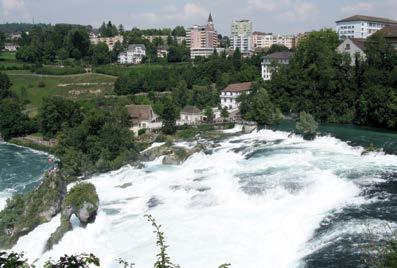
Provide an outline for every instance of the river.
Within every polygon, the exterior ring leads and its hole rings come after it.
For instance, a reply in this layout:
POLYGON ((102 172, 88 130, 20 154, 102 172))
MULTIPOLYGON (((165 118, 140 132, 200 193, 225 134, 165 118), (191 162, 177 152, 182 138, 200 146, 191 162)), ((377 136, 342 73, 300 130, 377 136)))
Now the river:
MULTIPOLYGON (((143 218, 145 214, 152 214, 161 225, 165 234, 171 259, 183 267, 195 268, 216 267, 223 263, 231 263, 233 267, 363 267, 363 251, 369 229, 378 241, 391 237, 388 228, 395 228, 397 220, 397 155, 381 153, 372 153, 362 156, 363 149, 330 136, 319 137, 313 141, 307 141, 283 131, 261 130, 261 131, 232 138, 219 143, 212 154, 196 153, 181 166, 162 166, 160 159, 149 163, 142 169, 128 167, 89 179, 96 186, 100 199, 100 207, 96 222, 84 229, 78 227, 69 232, 53 250, 42 255, 42 248, 50 233, 54 231, 59 223, 59 217, 55 217, 50 223, 42 225, 20 240, 13 250, 25 252, 30 261, 39 258, 39 264, 51 257, 56 258, 65 253, 93 252, 101 259, 102 267, 119 267, 115 259, 121 258, 134 263, 136 267, 151 267, 157 252, 152 226, 143 218)), ((395 133, 356 129, 344 126, 333 126, 339 133, 351 133, 351 137, 343 138, 358 144, 357 138, 365 139, 364 131, 368 133, 366 142, 375 144, 375 140, 393 150, 397 137, 395 133)))

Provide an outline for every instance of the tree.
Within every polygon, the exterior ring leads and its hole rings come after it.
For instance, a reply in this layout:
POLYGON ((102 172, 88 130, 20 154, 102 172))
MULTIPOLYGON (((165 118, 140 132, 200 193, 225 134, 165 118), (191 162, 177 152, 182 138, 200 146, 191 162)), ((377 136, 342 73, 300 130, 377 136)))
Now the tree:
POLYGON ((242 58, 241 53, 239 48, 236 48, 236 49, 233 54, 232 59, 233 65, 235 69, 235 70, 239 70, 241 68, 242 62, 242 58))
POLYGON ((178 116, 177 111, 177 109, 172 99, 168 98, 165 98, 163 104, 164 106, 161 117, 163 121, 162 129, 163 133, 170 135, 175 133, 176 131, 176 120, 178 116))
POLYGON ((12 84, 7 74, 3 73, 0 73, 0 100, 4 99, 5 98, 13 96, 12 92, 10 89, 10 88, 12 84))
POLYGON ((173 98, 178 105, 179 107, 183 107, 188 104, 189 93, 186 81, 182 80, 180 80, 177 85, 172 91, 173 98))
POLYGON ((176 26, 172 31, 172 36, 186 36, 186 31, 184 27, 182 26, 176 26))
POLYGON ((40 129, 45 136, 52 137, 65 127, 73 128, 82 122, 82 115, 80 111, 80 106, 76 103, 70 100, 67 100, 60 97, 51 97, 49 98, 45 98, 42 105, 40 109, 39 115, 40 129))
POLYGON ((76 59, 80 59, 83 57, 87 56, 89 51, 90 46, 90 42, 88 33, 86 29, 78 28, 74 28, 68 32, 68 34, 65 40, 65 46, 68 50, 70 52, 70 56, 76 59))
POLYGON ((221 116, 224 120, 228 118, 229 117, 229 113, 227 108, 226 106, 222 108, 221 111, 221 116))
POLYGON ((0 49, 1 51, 4 47, 5 42, 6 38, 5 34, 2 32, 0 32, 0 49))
POLYGON ((101 42, 96 45, 93 45, 92 48, 92 62, 94 65, 98 65, 105 64, 109 63, 109 57, 110 57, 109 53, 109 49, 107 45, 107 44, 101 42))
POLYGON ((318 124, 315 120, 312 115, 303 111, 303 112, 300 113, 298 121, 296 123, 296 128, 298 133, 304 135, 302 136, 306 139, 312 139, 316 136, 316 132, 318 127, 318 124))
POLYGON ((274 125, 279 123, 282 118, 282 115, 279 108, 272 102, 268 93, 266 89, 260 84, 255 84, 253 89, 250 94, 243 94, 239 97, 240 105, 240 112, 244 120, 252 120, 256 122, 260 125, 274 125))
POLYGON ((271 54, 277 52, 285 52, 290 50, 286 47, 286 46, 278 44, 273 44, 266 52, 266 54, 271 54))
MULTIPOLYGON (((111 23, 113 22, 109 21, 108 22, 106 25, 104 21, 99 29, 99 34, 103 37, 112 37, 118 35, 119 32, 116 26, 111 23)), ((123 30, 122 24, 121 26, 121 30, 123 30)))
POLYGON ((25 114, 23 114, 20 106, 18 102, 14 99, 4 99, 0 101, 0 133, 2 137, 6 140, 10 139, 10 138, 22 135, 33 132, 35 130, 34 125, 25 114))
POLYGON ((206 115, 207 121, 208 122, 212 122, 214 118, 214 114, 212 108, 210 107, 206 107, 205 111, 204 112, 205 117, 206 115))

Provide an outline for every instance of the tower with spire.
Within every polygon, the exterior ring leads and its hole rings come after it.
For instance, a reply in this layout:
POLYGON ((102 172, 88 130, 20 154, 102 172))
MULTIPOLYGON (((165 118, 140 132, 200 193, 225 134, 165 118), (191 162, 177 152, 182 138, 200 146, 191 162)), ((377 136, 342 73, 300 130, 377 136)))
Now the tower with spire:
POLYGON ((208 30, 213 31, 215 30, 212 16, 211 11, 208 18, 208 22, 207 24, 208 30))

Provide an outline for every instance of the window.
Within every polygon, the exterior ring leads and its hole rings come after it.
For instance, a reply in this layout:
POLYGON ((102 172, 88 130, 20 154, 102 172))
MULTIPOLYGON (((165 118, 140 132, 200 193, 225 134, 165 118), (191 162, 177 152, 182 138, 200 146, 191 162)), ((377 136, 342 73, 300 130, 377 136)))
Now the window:
POLYGON ((351 47, 350 44, 346 44, 345 46, 345 50, 350 50, 351 47))

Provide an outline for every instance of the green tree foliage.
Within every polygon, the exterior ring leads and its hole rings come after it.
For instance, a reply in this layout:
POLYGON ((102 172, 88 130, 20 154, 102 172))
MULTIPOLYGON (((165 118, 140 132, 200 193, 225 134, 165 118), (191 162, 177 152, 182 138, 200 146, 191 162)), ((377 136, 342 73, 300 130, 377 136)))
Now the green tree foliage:
POLYGON ((233 54, 232 59, 233 65, 236 70, 239 70, 241 68, 242 62, 242 57, 241 52, 239 48, 236 48, 236 49, 233 54))
POLYGON ((172 99, 168 98, 164 98, 164 107, 161 116, 163 123, 162 130, 164 134, 168 134, 170 135, 175 133, 176 131, 176 121, 178 117, 178 111, 176 106, 172 99))
POLYGON ((108 22, 106 25, 104 21, 99 29, 99 33, 101 36, 102 37, 113 37, 119 34, 118 28, 114 25, 113 25, 111 21, 108 21, 108 22))
POLYGON ((6 39, 5 33, 0 31, 0 50, 4 48, 4 46, 6 39))
POLYGON ((136 150, 132 132, 129 131, 129 117, 125 107, 115 107, 108 111, 100 110, 96 108, 92 108, 84 114, 84 119, 80 124, 66 128, 60 133, 57 151, 62 161, 63 168, 67 174, 73 175, 90 174, 97 171, 103 172, 116 169, 136 158, 136 150))
POLYGON ((176 26, 172 31, 172 36, 186 36, 186 31, 184 27, 182 26, 176 26))
POLYGON ((298 133, 303 135, 304 137, 305 138, 310 139, 315 137, 318 126, 318 124, 313 117, 313 116, 305 112, 301 112, 298 120, 296 123, 296 128, 298 133))
POLYGON ((270 54, 278 52, 285 52, 290 50, 286 47, 286 46, 278 44, 273 44, 266 52, 266 54, 270 54))
POLYGON ((186 106, 189 100, 189 93, 186 81, 182 80, 180 80, 176 86, 172 91, 172 95, 174 100, 180 108, 186 106))
POLYGON ((0 100, 1 100, 8 97, 12 97, 13 95, 10 89, 10 88, 12 84, 7 74, 3 73, 0 73, 0 100))
POLYGON ((229 117, 229 113, 227 107, 223 107, 221 110, 221 116, 223 119, 227 119, 229 117))
POLYGON ((110 56, 109 51, 108 45, 104 43, 100 43, 96 45, 94 45, 91 47, 92 51, 92 63, 95 65, 99 65, 109 63, 110 56))
POLYGON ((274 125, 280 122, 282 115, 279 108, 272 102, 268 93, 266 89, 260 84, 255 84, 254 89, 250 94, 245 94, 241 95, 240 99, 241 103, 240 108, 240 112, 245 120, 252 120, 256 122, 260 125, 274 125))
POLYGON ((35 130, 35 126, 33 122, 23 113, 20 105, 16 99, 7 98, 0 101, 0 133, 2 137, 6 140, 16 136, 19 136, 31 133, 35 130))
POLYGON ((43 134, 48 137, 52 137, 58 133, 61 130, 65 128, 72 128, 78 125, 82 120, 82 115, 80 111, 80 106, 76 103, 70 100, 65 99, 60 97, 51 97, 49 98, 45 98, 41 107, 39 115, 40 129, 43 134))
POLYGON ((214 113, 211 107, 206 107, 204 113, 205 117, 206 115, 207 121, 208 122, 212 122, 214 118, 214 113))

